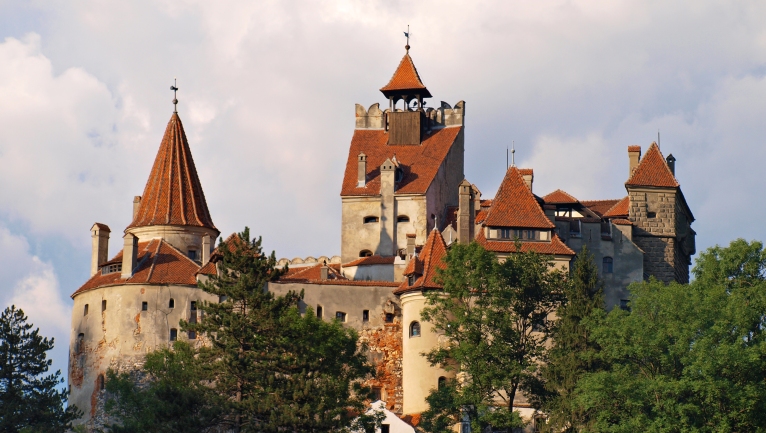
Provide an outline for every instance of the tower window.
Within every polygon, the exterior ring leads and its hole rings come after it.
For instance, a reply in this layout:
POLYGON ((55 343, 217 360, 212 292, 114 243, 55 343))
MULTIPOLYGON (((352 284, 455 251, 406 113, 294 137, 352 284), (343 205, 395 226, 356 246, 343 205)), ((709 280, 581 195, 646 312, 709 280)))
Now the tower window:
POLYGON ((363 310, 363 313, 362 318, 363 322, 369 322, 369 310, 363 310))
POLYGON ((99 374, 97 380, 97 386, 99 391, 103 391, 105 388, 105 379, 103 374, 99 374))
POLYGON ((410 326, 410 331, 409 336, 412 337, 420 337, 421 335, 421 327, 419 322, 415 321, 413 321, 410 326))
POLYGON ((620 309, 627 311, 629 311, 630 310, 629 305, 629 300, 627 299, 621 299, 620 302, 620 309))
POLYGON ((390 425, 388 424, 381 424, 381 433, 390 433, 390 425))
POLYGON ((647 218, 656 218, 656 212, 647 212, 647 218))
POLYGON ((142 302, 142 311, 148 311, 148 302, 142 302))
POLYGON ((196 338, 196 331, 189 331, 188 334, 188 338, 191 340, 195 340, 196 338))
POLYGON ((359 257, 370 257, 374 254, 371 251, 367 250, 363 250, 359 252, 359 257))
POLYGON ((438 389, 441 389, 445 387, 446 385, 446 381, 447 381, 446 377, 442 376, 441 375, 438 379, 437 383, 438 389))
POLYGON ((397 222, 401 223, 405 222, 409 222, 410 220, 408 216, 404 215, 401 215, 397 217, 397 222))
POLYGON ((386 313, 385 316, 385 322, 388 323, 393 323, 394 319, 394 314, 390 313, 386 313))
POLYGON ((102 312, 106 310, 107 306, 107 302, 106 300, 102 300, 101 307, 102 312))
POLYGON ((316 308, 316 316, 321 319, 323 316, 323 307, 318 305, 316 308))
POLYGON ((336 320, 340 321, 341 322, 346 322, 346 320, 347 316, 345 312, 338 311, 337 313, 336 311, 336 320))
POLYGON ((85 304, 84 307, 84 314, 82 315, 87 316, 88 314, 89 308, 89 304, 85 304))
POLYGON ((177 329, 175 328, 171 328, 170 331, 170 341, 177 341, 177 329))
POLYGON ((196 311, 197 309, 197 305, 196 301, 191 301, 190 309, 193 311, 196 311))
POLYGON ((373 398, 372 396, 373 401, 378 401, 382 400, 382 391, 381 387, 374 387, 372 388, 373 398))
POLYGON ((84 345, 84 333, 80 333, 78 336, 75 348, 76 353, 79 354, 83 353, 85 348, 84 345))
POLYGON ((363 219, 364 224, 373 223, 377 223, 379 222, 379 218, 375 216, 368 216, 363 219))
POLYGON ((408 277, 408 284, 409 286, 413 286, 415 284, 416 278, 414 274, 410 274, 408 277))
POLYGON ((609 274, 613 273, 613 258, 611 257, 604 257, 603 260, 603 273, 605 274, 609 274))
POLYGON ((174 308, 175 304, 174 299, 172 298, 169 299, 168 308, 174 308))
POLYGON ((197 261, 198 259, 198 252, 195 250, 188 250, 187 255, 191 260, 197 261))

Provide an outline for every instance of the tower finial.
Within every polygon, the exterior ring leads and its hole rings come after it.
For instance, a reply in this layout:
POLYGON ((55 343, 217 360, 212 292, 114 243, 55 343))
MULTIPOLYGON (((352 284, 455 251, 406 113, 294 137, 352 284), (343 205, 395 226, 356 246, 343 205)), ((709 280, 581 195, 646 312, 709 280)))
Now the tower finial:
POLYGON ((172 102, 174 105, 174 113, 177 113, 177 105, 178 101, 176 95, 176 93, 178 90, 176 79, 176 77, 174 77, 174 85, 172 85, 169 89, 174 91, 174 98, 172 101, 172 102))
POLYGON ((511 165, 514 166, 515 166, 515 139, 513 142, 512 140, 511 158, 511 165))
POLYGON ((406 32, 404 32, 407 42, 406 41, 405 49, 408 51, 410 49, 409 40, 410 35, 409 24, 406 32))

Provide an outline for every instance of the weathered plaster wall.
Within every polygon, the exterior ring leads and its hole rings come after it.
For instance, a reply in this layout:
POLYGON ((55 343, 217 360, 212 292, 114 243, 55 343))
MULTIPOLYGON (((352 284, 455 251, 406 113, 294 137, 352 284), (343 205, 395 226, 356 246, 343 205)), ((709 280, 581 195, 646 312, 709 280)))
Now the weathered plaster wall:
POLYGON ((462 129, 456 138, 448 154, 439 168, 433 181, 426 192, 427 208, 427 215, 428 219, 426 228, 429 232, 434 226, 434 222, 430 215, 435 215, 439 220, 439 230, 445 225, 446 217, 446 206, 458 206, 459 185, 464 179, 464 129, 462 129))
POLYGON ((187 333, 182 333, 178 324, 181 319, 189 320, 191 316, 191 301, 206 301, 217 302, 217 298, 195 287, 178 286, 121 285, 96 289, 79 294, 74 299, 70 344, 69 377, 71 392, 69 402, 84 411, 83 422, 93 425, 92 417, 98 413, 92 403, 102 401, 101 392, 96 388, 99 375, 105 375, 108 367, 120 371, 129 371, 140 367, 143 363, 145 354, 168 344, 171 327, 178 329, 178 340, 188 339, 187 333), (170 297, 174 299, 175 307, 169 308, 170 297), (147 311, 142 311, 142 302, 147 302, 147 311), (84 315, 84 305, 88 303, 88 314, 84 315), (105 299, 107 308, 102 311, 102 303, 105 299), (82 343, 78 337, 83 334, 82 343))

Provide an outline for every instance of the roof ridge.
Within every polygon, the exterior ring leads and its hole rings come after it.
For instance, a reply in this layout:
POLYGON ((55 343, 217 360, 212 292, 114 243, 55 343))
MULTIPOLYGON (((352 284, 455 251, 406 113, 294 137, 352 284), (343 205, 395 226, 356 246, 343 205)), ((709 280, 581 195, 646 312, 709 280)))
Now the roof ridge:
POLYGON ((544 196, 543 199, 546 203, 549 201, 549 197, 553 196, 556 194, 564 195, 566 197, 576 203, 580 203, 580 200, 579 200, 570 194, 565 191, 561 189, 556 189, 556 190, 544 196))
POLYGON ((536 198, 524 181, 517 167, 510 166, 493 200, 484 224, 491 226, 551 229, 556 227, 548 218, 536 198))

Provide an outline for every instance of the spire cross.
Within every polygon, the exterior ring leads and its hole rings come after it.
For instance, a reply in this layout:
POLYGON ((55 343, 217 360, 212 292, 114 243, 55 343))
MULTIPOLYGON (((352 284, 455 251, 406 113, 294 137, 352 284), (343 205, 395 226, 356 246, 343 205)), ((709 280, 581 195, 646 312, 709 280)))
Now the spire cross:
POLYGON ((174 113, 177 113, 177 105, 178 101, 176 95, 176 93, 178 90, 176 78, 174 76, 174 85, 170 86, 170 90, 173 90, 174 92, 174 98, 172 101, 172 102, 174 105, 174 113))
POLYGON ((405 47, 407 51, 408 51, 410 47, 409 45, 409 41, 410 33, 409 26, 408 24, 408 28, 406 32, 404 32, 404 34, 406 38, 406 45, 405 47))

